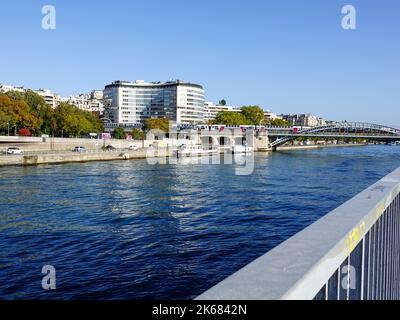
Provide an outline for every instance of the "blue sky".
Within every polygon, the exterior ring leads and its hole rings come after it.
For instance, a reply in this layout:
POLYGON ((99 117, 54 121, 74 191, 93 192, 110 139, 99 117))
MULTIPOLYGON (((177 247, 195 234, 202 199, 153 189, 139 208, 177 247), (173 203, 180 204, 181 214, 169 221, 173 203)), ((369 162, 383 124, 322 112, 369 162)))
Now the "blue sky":
POLYGON ((48 88, 62 95, 91 91, 118 79, 127 80, 143 79, 149 81, 180 79, 202 84, 206 91, 207 100, 216 102, 222 98, 235 105, 257 104, 278 113, 313 113, 333 120, 364 121, 400 126, 400 2, 396 0, 343 0, 205 0, 199 1, 177 0, 127 1, 59 0, 35 1, 11 0, 2 2, 0 25, 2 33, 0 52, 0 83, 12 84, 35 88, 48 88), (341 28, 341 8, 348 3, 357 8, 357 31, 346 31, 341 28), (57 30, 45 32, 41 27, 42 5, 53 4, 57 11, 57 30))

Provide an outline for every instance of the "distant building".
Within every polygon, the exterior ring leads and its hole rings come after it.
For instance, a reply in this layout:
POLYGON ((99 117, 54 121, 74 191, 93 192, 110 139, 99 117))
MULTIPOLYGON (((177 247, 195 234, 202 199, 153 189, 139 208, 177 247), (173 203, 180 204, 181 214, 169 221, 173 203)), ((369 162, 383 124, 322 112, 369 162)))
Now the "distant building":
POLYGON ((70 97, 68 99, 67 103, 71 104, 82 110, 89 111, 90 107, 90 95, 88 94, 79 94, 77 95, 73 95, 70 97))
POLYGON ((218 113, 223 111, 232 112, 241 112, 240 108, 234 107, 235 106, 230 106, 224 105, 226 106, 220 105, 216 105, 211 102, 205 102, 204 109, 204 123, 215 120, 216 117, 218 113))
POLYGON ((104 94, 103 90, 93 90, 90 95, 90 111, 92 112, 96 112, 100 114, 103 114, 104 112, 104 103, 103 98, 104 100, 104 94))
POLYGON ((289 115, 282 115, 282 118, 291 124, 289 125, 296 126, 313 127, 326 125, 326 121, 322 118, 309 114, 291 114, 289 115))
POLYGON ((25 92, 26 90, 25 88, 21 87, 17 87, 10 85, 8 85, 0 84, 0 92, 5 93, 10 91, 25 92))
MULTIPOLYGON (((83 110, 87 111, 96 112, 102 114, 104 109, 103 98, 103 90, 94 90, 89 94, 83 94, 75 95, 68 97, 62 97, 51 91, 46 89, 40 89, 38 90, 31 90, 41 96, 50 107, 55 108, 61 103, 68 103, 73 105, 83 110)), ((27 89, 23 87, 18 87, 10 85, 6 85, 0 84, 0 92, 6 93, 10 91, 25 92, 31 89, 27 89)))
POLYGON ((103 97, 103 92, 99 90, 95 90, 90 94, 84 94, 74 95, 66 99, 65 103, 66 102, 73 105, 82 110, 102 114, 104 110, 103 97))
POLYGON ((103 90, 93 90, 90 95, 90 98, 93 100, 102 100, 104 95, 104 94, 103 90))
POLYGON ((41 96, 45 100, 46 104, 55 109, 58 106, 59 102, 59 96, 49 90, 45 89, 41 89, 37 90, 32 90, 36 93, 41 96))
POLYGON ((264 119, 267 123, 274 120, 283 119, 282 116, 278 116, 276 113, 272 113, 272 112, 268 110, 264 112, 264 119))
POLYGON ((132 82, 124 81, 116 81, 106 86, 104 90, 104 100, 105 116, 111 123, 120 125, 131 126, 141 126, 147 118, 166 118, 175 121, 179 124, 198 124, 203 122, 204 114, 204 91, 201 85, 185 82, 179 80, 164 82, 154 82, 148 83, 141 80, 132 82))

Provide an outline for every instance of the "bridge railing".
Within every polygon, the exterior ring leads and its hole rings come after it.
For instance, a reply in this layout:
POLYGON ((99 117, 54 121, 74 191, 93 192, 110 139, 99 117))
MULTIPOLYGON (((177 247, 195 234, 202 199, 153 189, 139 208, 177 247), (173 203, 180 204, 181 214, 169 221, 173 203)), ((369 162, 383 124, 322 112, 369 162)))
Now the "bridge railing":
POLYGON ((197 299, 223 300, 272 299, 362 300, 373 299, 400 299, 400 168, 387 176, 291 238, 201 295, 197 299))

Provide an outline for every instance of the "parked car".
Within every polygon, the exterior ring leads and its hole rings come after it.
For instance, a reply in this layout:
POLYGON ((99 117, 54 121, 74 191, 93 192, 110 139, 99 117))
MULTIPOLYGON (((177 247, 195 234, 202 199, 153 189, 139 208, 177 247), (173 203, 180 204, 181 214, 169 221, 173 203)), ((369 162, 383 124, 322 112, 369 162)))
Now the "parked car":
POLYGON ((116 150, 116 148, 115 147, 111 145, 107 145, 105 148, 105 150, 110 151, 116 150))
POLYGON ((128 148, 128 150, 138 150, 138 146, 134 145, 130 145, 128 148))
POLYGON ((77 146, 71 151, 76 152, 80 152, 78 153, 84 152, 86 151, 85 147, 81 146, 77 146))
POLYGON ((11 147, 6 149, 5 153, 11 155, 21 155, 23 154, 23 150, 20 149, 16 147, 11 147))

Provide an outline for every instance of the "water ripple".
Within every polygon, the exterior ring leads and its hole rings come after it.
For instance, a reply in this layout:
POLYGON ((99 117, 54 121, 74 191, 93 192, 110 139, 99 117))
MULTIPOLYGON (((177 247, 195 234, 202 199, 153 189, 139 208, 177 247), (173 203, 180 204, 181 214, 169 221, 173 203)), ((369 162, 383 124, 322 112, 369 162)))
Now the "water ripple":
POLYGON ((166 165, 148 165, 145 160, 29 167, 0 168, 0 299, 186 299, 194 297, 280 243, 399 166, 400 162, 400 149, 396 147, 373 146, 361 148, 337 148, 256 155, 255 173, 250 176, 235 176, 233 166, 201 165, 182 166, 166 165), (48 292, 41 289, 41 267, 46 264, 55 265, 57 272, 57 290, 48 292))

